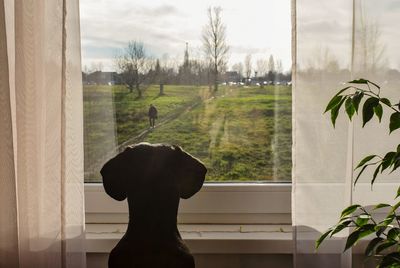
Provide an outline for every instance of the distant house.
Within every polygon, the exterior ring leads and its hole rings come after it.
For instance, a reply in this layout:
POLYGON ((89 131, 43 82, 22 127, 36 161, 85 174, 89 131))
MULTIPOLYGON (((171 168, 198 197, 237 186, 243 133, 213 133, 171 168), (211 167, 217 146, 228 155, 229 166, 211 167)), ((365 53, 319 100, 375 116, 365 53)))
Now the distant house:
POLYGON ((119 74, 115 72, 109 72, 95 71, 95 72, 88 74, 82 75, 83 83, 86 84, 107 85, 111 85, 120 84, 121 82, 121 78, 119 74))

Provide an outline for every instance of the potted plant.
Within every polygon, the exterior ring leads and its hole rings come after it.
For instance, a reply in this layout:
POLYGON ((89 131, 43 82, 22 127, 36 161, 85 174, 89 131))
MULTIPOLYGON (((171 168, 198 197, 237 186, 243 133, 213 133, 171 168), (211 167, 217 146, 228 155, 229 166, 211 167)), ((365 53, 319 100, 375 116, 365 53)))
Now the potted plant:
MULTIPOLYGON (((358 241, 367 236, 374 236, 365 249, 365 257, 375 257, 379 263, 377 267, 400 267, 400 213, 396 212, 400 205, 400 200, 394 205, 382 203, 372 206, 372 209, 356 204, 350 206, 344 209, 341 214, 338 223, 333 226, 320 236, 316 243, 317 249, 326 238, 331 237, 345 229, 350 227, 350 233, 347 239, 344 250, 345 251, 353 247, 358 241), (387 210, 389 211, 384 219, 378 220, 374 217, 374 213, 378 210, 387 210)), ((365 79, 359 79, 348 82, 347 86, 339 91, 330 101, 327 106, 325 112, 330 112, 333 126, 335 126, 336 120, 342 107, 347 114, 350 120, 358 113, 361 102, 364 100, 361 113, 363 128, 375 115, 380 123, 385 109, 390 113, 389 134, 400 128, 400 103, 394 103, 387 98, 381 97, 381 88, 377 84, 365 79)), ((368 168, 375 168, 371 181, 371 186, 373 185, 378 175, 385 171, 394 172, 400 167, 400 145, 399 143, 393 151, 388 152, 384 155, 368 155, 361 160, 355 169, 359 171, 354 183, 356 185, 362 173, 368 168)), ((397 191, 396 200, 400 195, 400 186, 397 191)))

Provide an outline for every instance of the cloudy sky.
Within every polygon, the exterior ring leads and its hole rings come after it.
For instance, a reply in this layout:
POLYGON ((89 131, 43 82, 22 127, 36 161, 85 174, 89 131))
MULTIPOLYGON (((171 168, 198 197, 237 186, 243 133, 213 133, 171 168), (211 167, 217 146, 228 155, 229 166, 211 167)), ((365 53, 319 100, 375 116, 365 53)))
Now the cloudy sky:
MULTIPOLYGON (((337 60, 341 68, 349 68, 351 63, 352 44, 353 2, 348 0, 323 1, 313 0, 300 0, 297 5, 297 65, 305 68, 310 67, 320 67, 318 66, 329 53, 328 58, 337 60)), ((363 28, 367 32, 368 38, 367 45, 370 51, 369 57, 370 59, 375 46, 376 54, 382 52, 379 60, 384 67, 391 68, 400 69, 400 33, 399 29, 400 21, 400 0, 382 0, 378 1, 370 0, 356 1, 355 16, 355 59, 356 65, 362 63, 364 54, 362 48, 363 44, 361 34, 363 28)))
POLYGON ((192 57, 200 57, 202 27, 207 23, 207 7, 212 6, 221 6, 223 10, 222 16, 227 29, 227 40, 231 48, 229 65, 244 61, 245 55, 251 52, 254 64, 258 58, 267 59, 272 53, 276 59, 282 60, 284 70, 289 70, 291 65, 291 33, 290 0, 248 0, 244 1, 222 0, 127 0, 80 0, 83 66, 91 67, 92 63, 102 63, 105 71, 114 69, 113 59, 120 49, 126 46, 128 40, 135 40, 143 42, 151 55, 157 58, 168 57, 173 59, 182 60, 186 42, 188 41, 192 57))

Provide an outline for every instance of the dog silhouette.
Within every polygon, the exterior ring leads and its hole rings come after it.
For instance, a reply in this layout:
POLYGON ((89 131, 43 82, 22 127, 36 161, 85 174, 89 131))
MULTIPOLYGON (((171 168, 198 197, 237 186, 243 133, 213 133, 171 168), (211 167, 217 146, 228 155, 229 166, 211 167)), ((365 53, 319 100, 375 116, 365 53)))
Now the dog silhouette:
POLYGON ((178 146, 173 146, 162 144, 141 143, 129 147, 106 163, 100 171, 103 178, 103 183, 106 193, 116 200, 121 201, 127 198, 129 207, 129 222, 126 233, 110 253, 108 264, 110 268, 122 268, 126 267, 139 268, 190 268, 195 267, 194 259, 189 250, 184 243, 177 228, 177 215, 180 198, 188 199, 200 190, 204 182, 207 169, 200 161, 184 151, 178 146))

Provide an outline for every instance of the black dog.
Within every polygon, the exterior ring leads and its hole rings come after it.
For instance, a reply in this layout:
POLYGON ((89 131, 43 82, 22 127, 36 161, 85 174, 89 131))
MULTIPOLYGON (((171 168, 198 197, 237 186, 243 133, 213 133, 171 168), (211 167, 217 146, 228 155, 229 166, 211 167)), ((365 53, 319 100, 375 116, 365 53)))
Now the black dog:
POLYGON ((127 149, 106 163, 101 170, 104 187, 108 195, 120 201, 128 197, 129 211, 129 223, 126 233, 116 246, 111 252, 109 258, 109 268, 122 268, 126 267, 139 268, 195 268, 194 259, 189 250, 184 244, 177 228, 177 213, 180 198, 188 199, 202 188, 207 170, 201 162, 184 151, 180 147, 158 144, 153 145, 146 143, 140 143, 127 149))

